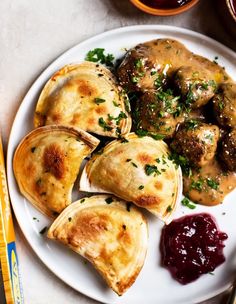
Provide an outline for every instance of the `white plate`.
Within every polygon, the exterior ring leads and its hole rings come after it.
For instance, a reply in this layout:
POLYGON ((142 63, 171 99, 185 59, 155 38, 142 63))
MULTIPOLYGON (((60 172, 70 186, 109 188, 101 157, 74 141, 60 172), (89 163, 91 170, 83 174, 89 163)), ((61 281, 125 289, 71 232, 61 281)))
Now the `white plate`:
MULTIPOLYGON (((20 194, 13 175, 12 162, 14 151, 21 138, 33 128, 33 115, 38 96, 44 84, 53 73, 64 65, 69 63, 83 61, 86 53, 90 50, 99 47, 105 48, 106 52, 112 53, 118 58, 124 54, 124 50, 142 42, 157 38, 168 37, 176 39, 182 42, 191 50, 212 60, 215 56, 219 57, 219 63, 225 67, 227 71, 234 78, 236 74, 236 68, 233 64, 236 60, 236 56, 234 52, 210 38, 188 30, 168 26, 149 25, 122 28, 104 33, 77 45, 65 53, 56 60, 43 72, 30 89, 24 99, 17 113, 12 129, 9 142, 7 162, 8 178, 11 199, 14 211, 20 226, 26 238, 38 256, 49 269, 70 286, 88 296, 101 302, 115 304, 120 303, 147 304, 173 304, 197 303, 221 292, 229 286, 236 264, 236 226, 235 222, 236 216, 236 192, 230 194, 221 206, 211 207, 197 206, 194 213, 203 212, 209 212, 215 216, 221 230, 229 235, 224 252, 226 257, 226 262, 215 270, 214 275, 205 275, 193 283, 183 286, 172 279, 168 271, 160 266, 159 239, 162 223, 152 217, 149 217, 149 225, 150 235, 148 252, 145 264, 135 283, 124 296, 119 297, 109 289, 97 273, 89 264, 85 264, 83 259, 68 249, 47 239, 38 233, 44 226, 49 224, 49 220, 32 207, 30 203, 20 194), (38 218, 39 222, 32 218, 38 218)), ((181 207, 177 213, 176 217, 193 212, 185 207, 181 207)))

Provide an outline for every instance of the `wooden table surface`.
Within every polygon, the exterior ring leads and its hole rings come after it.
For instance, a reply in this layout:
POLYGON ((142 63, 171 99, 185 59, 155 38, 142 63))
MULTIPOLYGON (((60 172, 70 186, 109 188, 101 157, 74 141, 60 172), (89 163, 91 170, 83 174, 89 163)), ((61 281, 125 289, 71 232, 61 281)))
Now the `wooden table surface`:
MULTIPOLYGON (((53 60, 67 49, 84 40, 99 33, 115 28, 138 24, 163 24, 174 25, 200 32, 211 37, 236 50, 236 43, 225 29, 216 9, 215 0, 203 0, 191 10, 181 15, 169 17, 159 17, 147 15, 139 11, 130 4, 128 0, 36 0, 32 1, 26 0, 0 0, 0 7, 0 103, 0 128, 2 133, 5 151, 7 147, 7 142, 15 114, 24 96, 36 78, 53 60)), ((67 286, 50 272, 38 259, 26 241, 16 222, 16 230, 18 251, 26 304, 49 304, 98 303, 80 294, 67 286)), ((226 303, 221 296, 209 303, 226 303)))

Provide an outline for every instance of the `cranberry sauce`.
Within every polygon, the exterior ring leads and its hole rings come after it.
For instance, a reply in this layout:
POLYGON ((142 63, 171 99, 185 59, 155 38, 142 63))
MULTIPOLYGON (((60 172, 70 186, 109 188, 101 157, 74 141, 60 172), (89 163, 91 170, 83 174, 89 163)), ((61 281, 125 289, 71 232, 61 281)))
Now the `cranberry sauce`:
POLYGON ((236 15, 236 0, 231 0, 231 4, 235 17, 236 15))
POLYGON ((156 8, 165 9, 177 8, 184 5, 190 1, 191 0, 140 0, 141 2, 150 7, 156 8))
POLYGON ((174 278, 182 284, 187 284, 197 279, 200 275, 214 271, 215 268, 225 261, 223 253, 224 244, 222 242, 229 237, 225 233, 218 231, 215 220, 207 212, 193 215, 181 217, 163 228, 161 239, 161 247, 162 265, 168 268, 174 278))

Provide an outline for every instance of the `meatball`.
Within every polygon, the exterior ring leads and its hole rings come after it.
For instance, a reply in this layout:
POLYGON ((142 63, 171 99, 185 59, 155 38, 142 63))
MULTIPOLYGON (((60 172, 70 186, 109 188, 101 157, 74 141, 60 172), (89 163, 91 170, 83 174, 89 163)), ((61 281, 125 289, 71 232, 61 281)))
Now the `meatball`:
POLYGON ((181 94, 187 106, 194 109, 198 108, 207 104, 209 100, 213 97, 217 86, 214 80, 213 81, 206 71, 200 70, 196 71, 196 68, 188 66, 181 66, 177 71, 174 77, 174 83, 177 89, 181 94))
POLYGON ((236 171, 236 128, 235 128, 223 138, 222 143, 222 150, 221 157, 228 170, 232 171, 236 171))
POLYGON ((178 123, 183 122, 184 118, 181 112, 181 108, 179 102, 179 96, 174 97, 171 90, 167 90, 166 92, 160 91, 148 91, 143 94, 139 101, 135 112, 136 114, 136 127, 152 132, 164 135, 166 137, 172 137, 175 131, 176 127, 178 123))
POLYGON ((173 140, 171 144, 171 148, 178 153, 186 157, 192 166, 200 167, 204 165, 214 158, 216 152, 217 146, 217 142, 219 138, 219 128, 215 125, 211 125, 194 120, 190 120, 180 125, 173 140))
POLYGON ((220 86, 218 92, 213 99, 213 103, 214 111, 216 118, 219 124, 223 126, 236 127, 236 83, 225 83, 220 86))
POLYGON ((125 89, 132 92, 135 91, 143 91, 147 89, 157 89, 165 87, 167 82, 167 77, 162 67, 156 68, 154 63, 150 59, 148 53, 148 49, 146 49, 145 45, 139 45, 131 50, 126 54, 125 58, 119 67, 117 72, 120 83, 125 89))

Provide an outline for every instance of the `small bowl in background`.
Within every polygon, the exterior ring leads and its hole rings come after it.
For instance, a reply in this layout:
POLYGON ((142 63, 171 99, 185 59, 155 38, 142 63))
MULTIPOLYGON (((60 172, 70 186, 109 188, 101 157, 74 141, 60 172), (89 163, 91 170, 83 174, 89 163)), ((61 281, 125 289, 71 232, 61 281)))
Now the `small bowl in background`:
POLYGON ((232 36, 233 35, 236 39, 236 1, 234 0, 218 0, 218 9, 220 16, 222 19, 225 25, 225 26, 232 36), (235 8, 234 6, 233 2, 234 4, 235 2, 235 8))
POLYGON ((145 4, 140 0, 130 0, 137 8, 149 14, 161 16, 165 16, 176 15, 182 13, 186 11, 195 5, 200 0, 192 0, 181 6, 174 8, 155 8, 146 4, 145 4))

